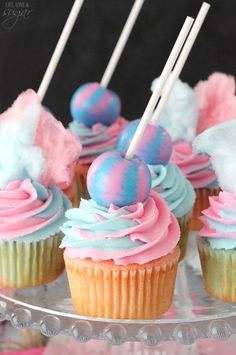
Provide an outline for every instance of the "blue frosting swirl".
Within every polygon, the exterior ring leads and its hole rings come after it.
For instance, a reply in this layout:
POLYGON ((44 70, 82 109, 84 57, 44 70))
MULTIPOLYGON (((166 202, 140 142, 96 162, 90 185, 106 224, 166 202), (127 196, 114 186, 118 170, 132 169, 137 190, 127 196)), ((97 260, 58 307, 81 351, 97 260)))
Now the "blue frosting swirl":
POLYGON ((196 196, 193 188, 191 184, 176 165, 169 163, 167 166, 159 165, 149 166, 151 172, 152 180, 152 188, 156 190, 159 194, 167 203, 169 207, 171 212, 178 218, 182 217, 186 214, 190 212, 192 208, 195 201, 196 196))

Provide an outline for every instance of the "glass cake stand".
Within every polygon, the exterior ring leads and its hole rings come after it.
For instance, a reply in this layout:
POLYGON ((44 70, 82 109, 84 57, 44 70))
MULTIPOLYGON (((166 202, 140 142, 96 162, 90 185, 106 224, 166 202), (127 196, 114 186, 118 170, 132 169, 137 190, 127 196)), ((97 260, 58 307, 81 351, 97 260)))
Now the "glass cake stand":
POLYGON ((225 340, 236 331, 236 304, 223 303, 208 296, 203 287, 198 257, 193 232, 190 236, 188 255, 179 266, 173 304, 170 310, 163 316, 154 320, 120 320, 85 317, 74 313, 71 301, 66 272, 54 282, 40 287, 14 290, 14 295, 9 295, 9 289, 0 289, 0 320, 10 320, 13 326, 17 328, 38 328, 45 336, 52 337, 60 334, 69 335, 81 342, 86 342, 92 339, 106 340, 115 345, 120 345, 126 342, 142 342, 146 345, 154 346, 163 341, 177 341, 183 344, 190 345, 198 339, 211 338, 225 340))

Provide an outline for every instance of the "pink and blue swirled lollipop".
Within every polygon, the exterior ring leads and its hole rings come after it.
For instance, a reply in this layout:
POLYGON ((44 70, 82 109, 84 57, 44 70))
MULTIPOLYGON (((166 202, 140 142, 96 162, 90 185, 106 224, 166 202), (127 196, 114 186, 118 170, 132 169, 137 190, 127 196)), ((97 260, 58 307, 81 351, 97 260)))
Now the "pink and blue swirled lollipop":
POLYGON ((126 159, 123 152, 115 150, 101 154, 98 158, 96 158, 89 169, 87 179, 87 186, 91 197, 97 204, 108 208, 111 204, 122 207, 145 201, 147 198, 151 189, 151 177, 150 172, 146 164, 141 159, 136 156, 130 160, 126 159))
POLYGON ((120 100, 118 96, 112 91, 105 88, 98 83, 88 83, 81 86, 76 90, 71 99, 70 106, 71 114, 74 120, 79 123, 83 124, 88 127, 92 127, 94 124, 101 123, 106 126, 109 126, 116 121, 120 114, 121 106, 120 100))
MULTIPOLYGON (((162 165, 166 165, 169 161, 172 153, 173 147, 171 138, 167 131, 163 127, 154 125, 152 124, 148 124, 141 140, 138 146, 136 151, 136 155, 140 157, 146 164, 155 165, 161 164, 162 165)), ((128 148, 138 126, 140 122, 140 118, 127 124, 122 130, 118 138, 116 148, 125 152, 126 152, 128 148)))

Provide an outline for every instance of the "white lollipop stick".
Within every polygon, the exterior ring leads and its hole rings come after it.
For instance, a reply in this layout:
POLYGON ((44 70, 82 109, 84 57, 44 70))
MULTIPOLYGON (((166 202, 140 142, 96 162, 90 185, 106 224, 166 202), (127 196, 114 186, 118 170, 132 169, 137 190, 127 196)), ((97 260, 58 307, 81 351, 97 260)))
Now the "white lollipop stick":
POLYGON ((69 37, 74 25, 80 10, 84 1, 85 0, 75 0, 75 1, 68 18, 62 32, 58 42, 45 73, 42 81, 38 90, 38 95, 41 99, 42 102, 52 78, 59 61, 64 49, 69 37))
POLYGON ((101 80, 100 84, 105 88, 107 87, 110 81, 118 62, 132 30, 140 11, 143 4, 145 0, 135 0, 134 4, 129 15, 115 48, 109 62, 101 80))
POLYGON ((159 118, 168 99, 172 89, 181 72, 190 52, 198 34, 207 14, 210 7, 209 3, 203 3, 189 35, 184 46, 182 51, 174 68, 165 86, 163 91, 162 96, 154 113, 151 121, 153 124, 157 124, 159 118))
POLYGON ((163 87, 174 65, 182 47, 186 39, 191 27, 194 20, 190 17, 187 17, 178 36, 165 65, 156 86, 145 110, 139 125, 133 137, 129 147, 126 154, 126 159, 132 159, 138 144, 150 120, 150 116, 152 115, 159 98, 160 98, 163 87))

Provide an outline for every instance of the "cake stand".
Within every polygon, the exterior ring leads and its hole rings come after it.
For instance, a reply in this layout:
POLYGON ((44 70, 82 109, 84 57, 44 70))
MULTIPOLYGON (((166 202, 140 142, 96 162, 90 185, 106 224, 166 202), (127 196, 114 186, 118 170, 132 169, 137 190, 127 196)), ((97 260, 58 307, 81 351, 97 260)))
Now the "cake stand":
POLYGON ((197 339, 210 338, 225 340, 236 331, 236 304, 223 303, 208 296, 203 287, 202 280, 196 248, 194 244, 195 239, 193 234, 190 234, 190 247, 186 258, 179 266, 173 304, 170 310, 163 316, 154 320, 141 320, 135 321, 85 317, 74 313, 71 301, 66 272, 54 282, 40 287, 24 289, 15 289, 13 295, 9 294, 9 289, 0 289, 0 320, 10 320, 13 326, 17 328, 38 328, 45 336, 52 337, 60 334, 69 335, 81 342, 86 342, 92 339, 106 340, 115 345, 120 345, 126 342, 142 342, 146 345, 154 346, 163 341, 176 341, 188 345, 193 344, 197 339))

